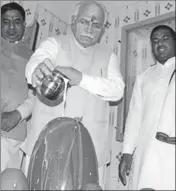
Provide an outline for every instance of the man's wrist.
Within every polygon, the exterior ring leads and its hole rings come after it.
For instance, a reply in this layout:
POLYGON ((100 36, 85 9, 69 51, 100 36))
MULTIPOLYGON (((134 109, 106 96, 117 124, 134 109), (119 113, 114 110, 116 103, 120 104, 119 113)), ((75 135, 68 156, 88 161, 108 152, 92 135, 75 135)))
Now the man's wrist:
POLYGON ((122 156, 132 156, 132 154, 128 153, 123 153, 122 156))
POLYGON ((72 81, 72 79, 69 83, 70 85, 75 86, 79 86, 83 78, 83 74, 81 72, 78 77, 72 81))
POLYGON ((83 78, 83 74, 81 72, 80 76, 79 81, 78 79, 77 85, 81 85, 80 84, 83 78))
POLYGON ((22 119, 21 113, 17 110, 14 110, 14 114, 17 121, 19 123, 22 119))

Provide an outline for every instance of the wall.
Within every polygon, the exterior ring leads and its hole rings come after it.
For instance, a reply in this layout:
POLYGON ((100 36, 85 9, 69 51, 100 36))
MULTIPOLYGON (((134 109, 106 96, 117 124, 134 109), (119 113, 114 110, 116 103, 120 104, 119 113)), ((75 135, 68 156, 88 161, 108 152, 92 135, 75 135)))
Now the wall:
MULTIPOLYGON (((69 25, 66 26, 67 34, 70 28, 69 26, 71 22, 71 16, 73 15, 76 4, 80 2, 78 1, 36 1, 37 3, 41 5, 46 9, 51 12, 65 22, 69 24, 69 25)), ((109 47, 113 47, 113 38, 111 38, 115 35, 113 33, 114 31, 112 25, 112 24, 114 21, 114 19, 117 14, 117 10, 120 9, 126 5, 132 4, 138 1, 133 1, 131 4, 131 1, 98 1, 101 3, 105 6, 109 14, 109 18, 111 25, 106 31, 101 43, 107 44, 109 47)), ((39 37, 40 38, 39 42, 43 39, 45 38, 46 34, 42 34, 44 35, 39 37)), ((42 31, 47 31, 47 27, 45 24, 45 28, 44 30, 42 26, 42 31)), ((42 11, 39 11, 41 15, 42 18, 43 16, 43 15, 42 11)), ((45 13, 44 17, 47 18, 46 14, 45 13)), ((59 26, 59 28, 64 28, 60 26, 59 26)), ((53 33, 50 34, 53 35, 53 33)))
MULTIPOLYGON (((33 23, 35 19, 37 20, 40 26, 39 31, 37 42, 37 46, 39 45, 41 41, 42 41, 49 36, 64 34, 66 35, 69 30, 69 25, 71 22, 71 16, 74 12, 74 11, 76 4, 80 1, 25 1, 21 0, 19 1, 15 1, 23 6, 26 12, 26 22, 28 27, 30 27, 33 23)), ((131 3, 130 1, 100 1, 100 3, 103 3, 106 7, 108 12, 110 12, 109 15, 111 25, 113 21, 113 19, 117 13, 116 9, 131 3)), ((102 43, 106 44, 111 47, 113 46, 113 37, 112 39, 113 33, 112 26, 106 31, 106 32, 102 40, 102 43)), ((1 5, 2 4, 7 3, 13 1, 2 1, 1 5)))

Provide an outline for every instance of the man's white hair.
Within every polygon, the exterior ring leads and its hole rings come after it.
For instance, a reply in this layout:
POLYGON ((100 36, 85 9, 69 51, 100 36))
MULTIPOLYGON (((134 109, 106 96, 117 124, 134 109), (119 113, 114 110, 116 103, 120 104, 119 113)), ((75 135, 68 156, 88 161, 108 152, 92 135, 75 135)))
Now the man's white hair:
POLYGON ((105 6, 102 4, 94 0, 82 0, 84 1, 80 1, 80 2, 76 4, 74 16, 77 17, 80 10, 81 5, 93 3, 92 4, 94 3, 100 6, 104 12, 105 17, 104 21, 104 25, 106 28, 106 25, 110 24, 109 21, 109 17, 108 19, 109 15, 109 14, 105 6))

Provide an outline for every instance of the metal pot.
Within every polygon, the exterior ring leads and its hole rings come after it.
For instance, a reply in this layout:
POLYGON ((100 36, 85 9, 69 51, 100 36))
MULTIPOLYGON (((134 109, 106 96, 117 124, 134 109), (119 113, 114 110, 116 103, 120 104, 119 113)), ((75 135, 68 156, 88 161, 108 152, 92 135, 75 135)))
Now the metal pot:
POLYGON ((54 106, 60 104, 62 102, 63 98, 64 91, 66 83, 65 85, 65 83, 64 78, 69 79, 59 71, 55 69, 52 73, 52 75, 45 76, 42 81, 41 84, 37 89, 37 94, 40 100, 41 101, 45 104, 50 106, 54 106))

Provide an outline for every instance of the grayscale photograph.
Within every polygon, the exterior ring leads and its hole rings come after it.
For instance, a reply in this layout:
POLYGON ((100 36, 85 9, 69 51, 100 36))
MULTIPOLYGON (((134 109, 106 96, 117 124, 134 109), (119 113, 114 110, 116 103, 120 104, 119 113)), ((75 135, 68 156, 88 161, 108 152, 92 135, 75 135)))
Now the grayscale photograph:
POLYGON ((175 72, 176 39, 175 18, 175 0, 159 1, 128 1, 110 0, 98 1, 94 0, 68 1, 57 0, 53 1, 28 1, 24 0, 14 1, 1 0, 1 48, 0 55, 1 99, 0 103, 1 115, 1 190, 175 190, 175 72))

